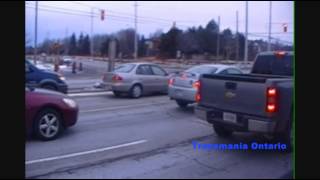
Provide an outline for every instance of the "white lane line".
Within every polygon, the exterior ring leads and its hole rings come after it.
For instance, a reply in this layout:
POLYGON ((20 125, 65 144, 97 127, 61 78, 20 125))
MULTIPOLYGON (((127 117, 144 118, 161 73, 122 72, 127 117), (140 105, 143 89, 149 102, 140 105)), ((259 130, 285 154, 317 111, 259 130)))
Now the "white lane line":
POLYGON ((136 104, 132 105, 128 105, 113 107, 102 108, 89 110, 84 111, 80 111, 80 113, 86 113, 91 112, 104 111, 113 110, 124 109, 133 107, 142 106, 146 106, 157 105, 170 103, 168 101, 164 101, 162 102, 152 103, 136 104))
POLYGON ((124 147, 135 145, 147 142, 147 140, 138 140, 140 141, 136 141, 128 143, 118 145, 109 147, 103 148, 87 151, 82 152, 74 153, 58 156, 46 158, 34 160, 26 161, 25 164, 28 165, 36 163, 38 163, 50 161, 62 159, 74 157, 89 154, 96 153, 105 151, 119 148, 124 147))
POLYGON ((68 94, 68 96, 73 97, 87 96, 91 96, 104 95, 111 95, 114 93, 110 91, 106 92, 98 92, 84 93, 74 93, 68 94))

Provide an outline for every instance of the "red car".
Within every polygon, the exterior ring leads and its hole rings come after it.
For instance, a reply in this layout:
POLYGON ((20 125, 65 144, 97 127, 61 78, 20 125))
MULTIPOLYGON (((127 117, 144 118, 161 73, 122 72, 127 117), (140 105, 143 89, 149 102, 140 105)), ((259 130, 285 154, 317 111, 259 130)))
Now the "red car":
POLYGON ((34 134, 37 137, 42 140, 51 140, 57 138, 64 128, 72 126, 77 122, 78 114, 78 107, 77 103, 66 95, 58 92, 37 88, 32 88, 26 87, 25 90, 25 108, 26 128, 28 135, 34 134))

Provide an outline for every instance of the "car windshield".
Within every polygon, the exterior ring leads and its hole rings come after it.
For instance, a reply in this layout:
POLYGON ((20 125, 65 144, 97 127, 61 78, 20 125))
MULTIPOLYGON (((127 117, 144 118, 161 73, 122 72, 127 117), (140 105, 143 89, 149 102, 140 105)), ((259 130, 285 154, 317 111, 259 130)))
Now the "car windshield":
POLYGON ((132 71, 132 69, 136 66, 133 64, 123 64, 125 65, 121 65, 116 67, 115 68, 114 72, 121 73, 128 73, 132 71))
POLYGON ((187 70, 186 72, 190 73, 205 74, 211 74, 216 72, 217 70, 218 69, 214 67, 204 66, 195 66, 197 67, 193 67, 187 70))

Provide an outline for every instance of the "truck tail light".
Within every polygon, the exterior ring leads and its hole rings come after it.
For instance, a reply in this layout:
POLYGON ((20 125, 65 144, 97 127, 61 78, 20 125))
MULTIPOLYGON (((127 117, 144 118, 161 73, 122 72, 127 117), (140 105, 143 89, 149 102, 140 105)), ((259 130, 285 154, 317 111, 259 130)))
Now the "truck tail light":
POLYGON ((200 81, 195 81, 194 83, 193 81, 192 87, 198 90, 200 87, 200 81))
POLYGON ((283 59, 283 57, 288 53, 284 51, 278 51, 274 53, 278 60, 279 59, 283 59))
POLYGON ((200 91, 201 85, 200 81, 197 81, 193 83, 193 87, 196 87, 197 91, 196 90, 195 100, 198 104, 199 103, 201 99, 200 91))
POLYGON ((174 78, 170 78, 168 82, 169 87, 170 86, 173 85, 174 81, 174 78))
POLYGON ((278 92, 276 88, 270 87, 268 88, 267 89, 267 98, 266 96, 267 100, 266 107, 266 112, 271 113, 272 113, 276 112, 278 107, 277 106, 277 102, 278 92))
POLYGON ((114 75, 112 78, 113 83, 114 82, 118 81, 122 81, 124 79, 122 77, 118 75, 114 75))

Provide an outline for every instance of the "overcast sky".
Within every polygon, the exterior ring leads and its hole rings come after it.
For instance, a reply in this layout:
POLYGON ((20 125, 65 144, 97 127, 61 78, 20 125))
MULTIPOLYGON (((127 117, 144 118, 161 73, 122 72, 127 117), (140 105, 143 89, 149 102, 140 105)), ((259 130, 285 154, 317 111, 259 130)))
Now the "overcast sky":
MULTIPOLYGON (((126 28, 134 28, 134 1, 39 1, 38 22, 38 41, 40 42, 47 38, 61 38, 74 32, 78 35, 82 32, 90 35, 91 20, 90 15, 92 9, 95 15, 93 25, 94 34, 111 33, 126 28), (105 10, 106 16, 104 21, 101 21, 99 15, 101 9, 105 10)), ((206 26, 209 20, 213 19, 217 20, 220 15, 221 30, 229 28, 234 32, 236 31, 236 10, 239 14, 239 32, 245 32, 245 1, 148 1, 137 1, 138 7, 138 32, 148 37, 152 33, 159 29, 166 33, 171 27, 175 20, 177 27, 184 30, 193 26, 206 26)), ((272 1, 272 37, 289 42, 293 42, 293 27, 294 5, 293 1, 272 1), (283 33, 282 24, 287 22, 288 28, 288 33, 283 33)), ((249 39, 261 38, 265 39, 268 34, 269 10, 269 1, 249 1, 248 32, 252 34, 249 39)), ((26 1, 26 22, 25 20, 26 33, 32 40, 34 36, 35 16, 35 1, 26 1)))

